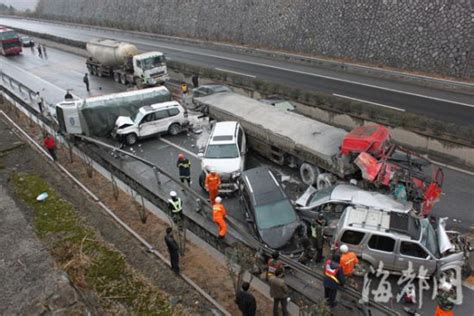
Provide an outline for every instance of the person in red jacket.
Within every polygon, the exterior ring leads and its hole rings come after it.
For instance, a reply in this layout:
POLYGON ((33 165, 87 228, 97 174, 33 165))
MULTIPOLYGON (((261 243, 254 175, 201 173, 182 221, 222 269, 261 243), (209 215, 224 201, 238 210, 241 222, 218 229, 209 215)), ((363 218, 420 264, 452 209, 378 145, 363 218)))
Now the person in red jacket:
POLYGON ((46 134, 45 138, 44 139, 44 145, 50 154, 54 161, 58 160, 57 159, 56 152, 56 146, 54 137, 50 134, 46 134))

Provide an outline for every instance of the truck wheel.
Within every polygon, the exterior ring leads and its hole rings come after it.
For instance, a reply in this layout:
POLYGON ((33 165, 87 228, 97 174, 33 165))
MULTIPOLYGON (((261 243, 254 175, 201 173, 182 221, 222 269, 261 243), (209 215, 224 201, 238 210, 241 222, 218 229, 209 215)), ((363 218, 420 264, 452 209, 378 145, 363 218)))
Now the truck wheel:
POLYGON ((127 144, 127 145, 131 146, 135 144, 137 141, 137 135, 135 133, 131 133, 126 136, 125 140, 127 144))
POLYGON ((113 80, 118 83, 120 83, 120 74, 116 72, 114 72, 113 75, 113 80))
POLYGON ((320 172, 319 168, 312 165, 308 163, 303 163, 300 168, 300 176, 304 184, 308 185, 312 185, 315 184, 320 173, 320 172))
POLYGON ((317 180, 317 188, 318 190, 332 186, 334 184, 335 180, 332 174, 328 173, 322 173, 318 175, 317 180))
POLYGON ((144 85, 144 83, 142 79, 141 78, 137 78, 135 81, 135 83, 138 89, 142 89, 144 85))
POLYGON ((120 80, 121 84, 126 85, 127 85, 127 79, 125 74, 121 74, 120 76, 120 80))
POLYGON ((181 126, 177 123, 174 123, 170 125, 168 129, 168 133, 173 136, 178 134, 181 130, 181 126))

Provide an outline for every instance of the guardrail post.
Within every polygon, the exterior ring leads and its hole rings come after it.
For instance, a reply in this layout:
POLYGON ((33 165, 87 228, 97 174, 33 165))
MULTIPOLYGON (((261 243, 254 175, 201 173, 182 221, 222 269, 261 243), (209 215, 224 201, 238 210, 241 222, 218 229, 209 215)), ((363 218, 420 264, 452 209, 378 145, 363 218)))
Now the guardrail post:
POLYGON ((158 185, 159 188, 161 186, 161 182, 159 176, 159 171, 157 167, 155 166, 154 165, 153 170, 155 175, 156 181, 158 185))
POLYGON ((196 198, 196 207, 195 209, 196 213, 200 213, 199 214, 201 213, 203 208, 202 205, 202 200, 198 198, 197 200, 196 198))

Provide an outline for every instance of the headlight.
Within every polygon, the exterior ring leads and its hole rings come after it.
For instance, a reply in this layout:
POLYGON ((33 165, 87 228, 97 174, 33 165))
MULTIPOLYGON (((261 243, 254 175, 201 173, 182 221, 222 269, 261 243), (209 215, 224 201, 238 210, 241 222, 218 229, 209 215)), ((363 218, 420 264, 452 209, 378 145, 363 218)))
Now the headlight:
POLYGON ((237 171, 235 173, 234 171, 231 175, 232 179, 234 180, 240 177, 241 173, 242 172, 237 171))

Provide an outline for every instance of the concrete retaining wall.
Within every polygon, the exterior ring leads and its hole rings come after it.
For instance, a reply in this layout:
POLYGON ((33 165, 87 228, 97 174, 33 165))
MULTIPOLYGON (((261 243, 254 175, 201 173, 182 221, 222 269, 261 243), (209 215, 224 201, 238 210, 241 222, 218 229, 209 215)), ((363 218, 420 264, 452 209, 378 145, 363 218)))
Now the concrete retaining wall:
POLYGON ((176 0, 172 1, 160 0, 39 0, 37 15, 44 18, 137 30, 162 34, 233 43, 350 60, 465 78, 472 78, 474 74, 473 50, 472 43, 474 7, 471 0, 351 0, 292 0, 176 0))

